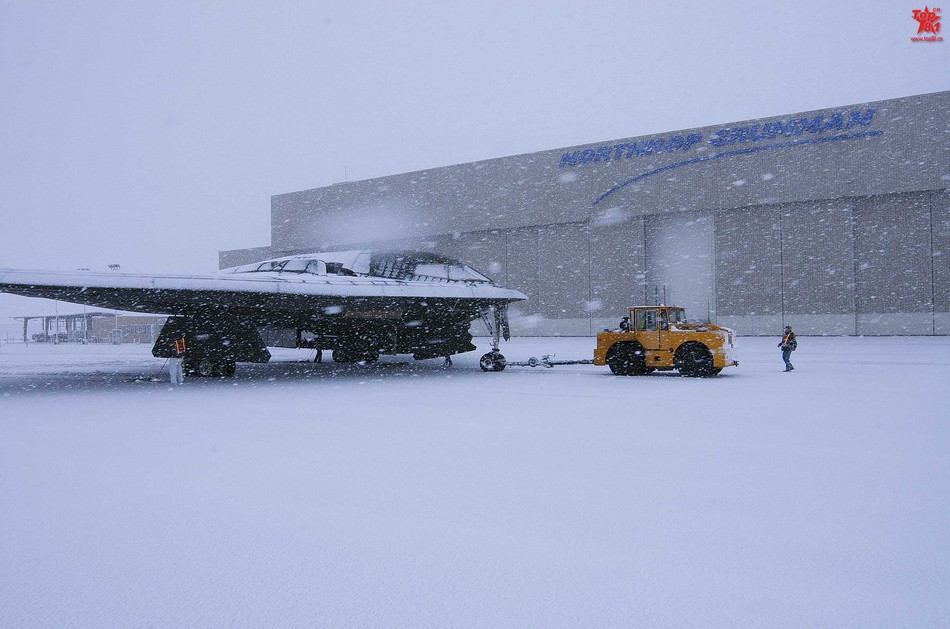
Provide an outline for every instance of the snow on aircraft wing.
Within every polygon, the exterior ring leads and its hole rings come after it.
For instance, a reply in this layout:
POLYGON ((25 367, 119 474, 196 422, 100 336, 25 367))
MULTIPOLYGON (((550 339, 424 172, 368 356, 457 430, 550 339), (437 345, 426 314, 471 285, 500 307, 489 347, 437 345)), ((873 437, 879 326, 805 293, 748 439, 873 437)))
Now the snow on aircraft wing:
MULTIPOLYGON (((207 275, 151 275, 114 272, 56 271, 0 269, 0 291, 26 296, 47 298, 99 307, 162 314, 180 314, 208 309, 233 308, 259 311, 316 308, 354 301, 369 307, 375 302, 390 304, 394 302, 434 300, 456 300, 473 303, 500 304, 526 299, 522 293, 493 284, 488 279, 457 261, 429 254, 405 252, 399 255, 364 252, 366 274, 347 269, 324 254, 310 254, 268 260, 207 275), (411 263, 402 264, 408 257, 411 263)), ((353 264, 353 252, 345 252, 351 256, 347 261, 353 264)))
POLYGON ((176 355, 179 341, 187 349, 186 370, 203 375, 233 376, 237 362, 265 362, 271 358, 260 328, 278 329, 277 342, 281 342, 285 332, 293 332, 294 346, 332 350, 334 363, 374 362, 381 354, 410 354, 417 360, 440 357, 476 350, 469 324, 492 310, 495 318, 490 366, 496 371, 504 367, 504 359, 497 350, 498 336, 507 336, 507 304, 527 298, 523 293, 500 286, 459 261, 428 252, 408 251, 358 251, 289 256, 222 270, 214 275, 149 275, 112 272, 17 270, 0 270, 0 291, 113 309, 169 315, 151 350, 159 359, 176 355))

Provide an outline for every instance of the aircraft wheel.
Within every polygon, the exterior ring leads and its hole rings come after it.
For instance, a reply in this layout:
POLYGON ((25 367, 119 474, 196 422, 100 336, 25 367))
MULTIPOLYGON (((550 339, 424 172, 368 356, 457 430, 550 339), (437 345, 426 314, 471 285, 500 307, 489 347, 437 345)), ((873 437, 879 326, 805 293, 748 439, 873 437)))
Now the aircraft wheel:
POLYGON ((505 369, 507 363, 505 357, 499 352, 489 352, 482 356, 479 362, 480 368, 484 371, 490 371, 499 372, 505 369))
POLYGON ((507 365, 505 357, 501 354, 497 352, 495 359, 494 371, 499 372, 504 370, 507 365))
POLYGON ((351 363, 356 362, 355 357, 344 349, 343 348, 333 349, 332 358, 333 362, 338 363, 351 363))
POLYGON ((209 358, 202 358, 197 362, 196 369, 199 376, 206 377, 212 377, 218 374, 217 364, 209 358))
POLYGON ((359 364, 366 365, 373 364, 377 362, 379 358, 379 354, 376 352, 367 352, 359 357, 357 361, 359 364))
POLYGON ((379 358, 379 353, 374 351, 353 351, 352 348, 342 348, 333 350, 332 358, 335 363, 351 364, 356 363, 365 365, 375 363, 379 358))

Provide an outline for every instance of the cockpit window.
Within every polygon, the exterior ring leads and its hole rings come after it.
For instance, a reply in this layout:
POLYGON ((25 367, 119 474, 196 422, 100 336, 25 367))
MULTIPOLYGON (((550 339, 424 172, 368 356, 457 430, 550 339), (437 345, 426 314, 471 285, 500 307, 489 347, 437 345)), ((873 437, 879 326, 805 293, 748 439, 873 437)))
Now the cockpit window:
POLYGON ((267 261, 259 265, 254 271, 261 272, 267 272, 280 271, 286 263, 286 259, 281 261, 267 261))
POLYGON ((327 275, 327 267, 324 261, 306 258, 290 258, 292 259, 274 260, 266 261, 262 263, 254 265, 247 265, 235 268, 233 273, 277 272, 282 273, 307 273, 317 275, 327 275))
POLYGON ((343 264, 339 262, 326 262, 326 273, 328 274, 348 276, 357 276, 357 273, 343 266, 343 264))
POLYGON ((438 282, 460 281, 465 282, 491 282, 488 278, 459 261, 435 254, 423 252, 374 252, 370 262, 369 275, 393 279, 438 282))
POLYGON ((469 267, 461 264, 418 264, 415 269, 414 276, 419 279, 487 282, 488 278, 478 273, 469 267))
POLYGON ((253 273, 258 272, 353 276, 368 275, 375 277, 402 280, 432 282, 466 282, 491 283, 490 279, 462 262, 433 253, 407 251, 339 252, 319 255, 330 257, 331 262, 307 257, 292 257, 236 267, 230 272, 237 273, 253 273), (331 261, 342 255, 347 261, 331 261))
POLYGON ((326 275, 327 270, 326 265, 322 260, 302 259, 289 259, 283 267, 280 272, 304 273, 308 273, 320 275, 326 275))

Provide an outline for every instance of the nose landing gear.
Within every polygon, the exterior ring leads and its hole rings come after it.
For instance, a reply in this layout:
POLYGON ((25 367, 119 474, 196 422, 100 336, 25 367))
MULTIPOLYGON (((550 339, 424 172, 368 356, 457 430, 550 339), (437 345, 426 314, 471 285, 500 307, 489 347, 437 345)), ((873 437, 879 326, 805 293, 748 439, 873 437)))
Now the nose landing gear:
POLYGON ((490 371, 499 372, 504 370, 507 365, 506 358, 499 352, 500 338, 503 334, 506 341, 510 337, 507 316, 507 310, 506 306, 495 306, 491 308, 493 316, 493 325, 488 319, 487 315, 483 313, 482 319, 492 336, 492 351, 483 355, 480 359, 479 365, 482 370, 487 372, 490 371))
POLYGON ((480 368, 484 371, 501 371, 505 369, 507 362, 504 356, 496 350, 485 354, 481 357, 479 362, 480 368))

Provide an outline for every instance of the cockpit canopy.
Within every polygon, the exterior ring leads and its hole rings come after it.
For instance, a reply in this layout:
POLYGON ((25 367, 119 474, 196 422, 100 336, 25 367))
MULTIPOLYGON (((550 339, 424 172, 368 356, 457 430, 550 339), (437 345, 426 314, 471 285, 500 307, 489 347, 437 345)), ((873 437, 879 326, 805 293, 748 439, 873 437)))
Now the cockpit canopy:
POLYGON ((327 275, 327 267, 325 262, 321 260, 300 258, 292 258, 294 259, 272 260, 261 263, 251 268, 244 268, 234 272, 270 272, 293 273, 309 273, 317 275, 327 275))
POLYGON ((371 254, 368 272, 370 276, 404 280, 435 282, 447 282, 454 281, 491 283, 489 279, 477 271, 457 260, 426 252, 400 252, 375 252, 371 254))
POLYGON ((230 273, 264 273, 363 276, 376 277, 408 281, 439 282, 468 282, 491 283, 490 279, 460 261, 428 252, 406 251, 348 251, 298 255, 225 269, 230 273))

